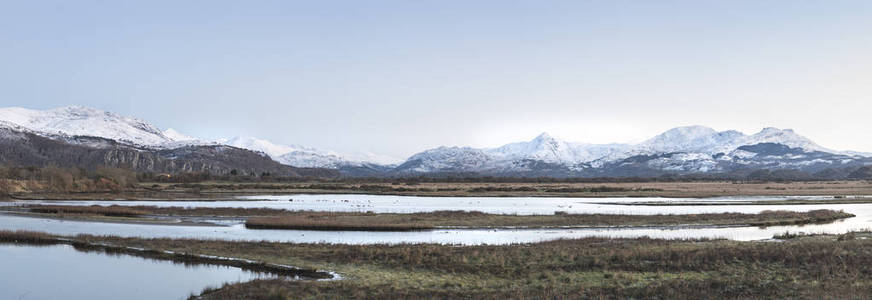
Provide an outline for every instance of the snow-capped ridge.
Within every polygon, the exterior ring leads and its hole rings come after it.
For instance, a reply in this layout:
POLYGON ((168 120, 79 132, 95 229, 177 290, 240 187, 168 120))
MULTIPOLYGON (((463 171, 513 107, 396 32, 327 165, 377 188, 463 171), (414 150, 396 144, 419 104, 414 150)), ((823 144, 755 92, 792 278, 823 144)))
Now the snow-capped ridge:
POLYGON ((493 149, 486 149, 487 153, 494 156, 498 160, 508 160, 529 159, 542 161, 552 163, 562 163, 573 164, 582 161, 587 157, 577 151, 578 146, 556 138, 547 133, 542 133, 530 141, 507 144, 493 149))
POLYGON ((6 127, 16 131, 23 131, 55 139, 70 141, 81 140, 75 137, 94 137, 107 139, 138 147, 164 149, 172 149, 188 146, 213 145, 226 145, 261 152, 277 161, 287 163, 293 166, 310 167, 335 167, 343 165, 360 165, 369 163, 400 162, 394 158, 368 153, 343 154, 295 145, 278 145, 266 140, 252 137, 238 137, 226 140, 210 141, 184 134, 172 128, 163 130, 143 120, 97 109, 80 106, 70 106, 44 110, 37 110, 18 107, 0 108, 0 127, 6 127))
POLYGON ((258 138, 244 136, 215 141, 202 140, 170 128, 163 130, 141 119, 81 106, 71 106, 45 110, 36 110, 18 107, 0 108, 0 133, 13 137, 25 137, 27 133, 76 144, 115 148, 118 143, 144 149, 174 149, 187 146, 212 145, 224 145, 256 151, 286 165, 302 167, 368 170, 388 170, 393 168, 393 172, 489 172, 500 175, 546 169, 550 171, 585 172, 593 169, 616 168, 651 168, 662 171, 689 172, 723 172, 727 166, 778 166, 802 168, 810 166, 835 166, 853 163, 872 163, 872 154, 852 151, 836 151, 821 146, 791 129, 768 127, 749 135, 733 130, 720 131, 704 126, 685 126, 669 129, 638 144, 592 144, 567 141, 544 132, 528 140, 490 148, 454 147, 438 147, 417 153, 405 160, 369 153, 344 153, 296 145, 282 145, 258 138))
POLYGON ((345 166, 358 166, 366 164, 374 164, 385 165, 398 163, 399 160, 389 157, 363 153, 347 154, 340 153, 328 150, 323 150, 297 145, 282 145, 273 143, 267 140, 254 137, 236 137, 222 142, 222 144, 264 153, 279 162, 290 166, 312 168, 318 167, 323 168, 339 168, 345 166))
POLYGON ((163 131, 163 135, 170 139, 174 141, 180 142, 181 141, 193 141, 198 140, 198 139, 188 135, 179 132, 172 128, 169 128, 163 131))
POLYGON ((222 144, 264 153, 275 159, 287 153, 295 151, 301 150, 301 147, 280 145, 271 142, 267 140, 248 136, 237 136, 221 143, 222 144))
POLYGON ((47 110, 34 110, 17 107, 0 108, 0 120, 20 126, 34 132, 45 135, 80 136, 91 136, 105 138, 145 146, 154 146, 173 141, 169 137, 165 136, 161 130, 145 121, 136 118, 123 116, 109 112, 78 106, 71 106, 47 110))
MULTIPOLYGON (((529 164, 522 161, 537 161, 555 165, 562 165, 571 170, 579 170, 587 168, 599 168, 611 163, 634 157, 659 157, 650 162, 651 166, 665 170, 677 170, 706 172, 718 170, 717 161, 730 161, 735 158, 743 162, 754 158, 757 154, 738 149, 742 147, 763 144, 774 144, 781 145, 807 153, 814 152, 856 156, 857 152, 850 153, 834 151, 820 146, 790 129, 782 129, 768 127, 750 136, 735 130, 720 131, 704 126, 683 126, 670 129, 638 144, 633 145, 619 144, 591 144, 567 142, 556 138, 547 133, 543 133, 528 141, 511 143, 495 148, 441 147, 424 151, 413 155, 407 162, 416 161, 423 162, 418 169, 425 170, 438 170, 440 166, 449 167, 452 171, 457 170, 484 172, 497 170, 501 172, 525 171, 529 164)), ((802 155, 787 155, 783 159, 801 159, 802 155)))
POLYGON ((780 129, 772 127, 767 127, 755 134, 747 137, 743 142, 744 145, 750 145, 762 143, 772 143, 785 145, 794 148, 800 148, 808 152, 815 151, 834 153, 840 153, 842 152, 833 150, 820 146, 809 139, 796 133, 793 129, 780 129))

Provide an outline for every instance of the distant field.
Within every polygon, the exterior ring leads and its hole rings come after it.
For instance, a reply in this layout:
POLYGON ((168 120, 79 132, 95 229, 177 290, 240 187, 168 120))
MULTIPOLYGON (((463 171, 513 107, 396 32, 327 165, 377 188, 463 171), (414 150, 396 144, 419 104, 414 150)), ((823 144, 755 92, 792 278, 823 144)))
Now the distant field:
POLYGON ((188 193, 195 191, 201 194, 244 193, 274 193, 278 194, 295 193, 353 193, 432 196, 481 196, 500 197, 523 196, 574 197, 675 197, 679 198, 750 195, 872 195, 872 181, 794 182, 790 183, 772 182, 724 182, 627 182, 605 183, 417 183, 295 183, 239 183, 215 182, 188 184, 140 184, 148 187, 153 191, 188 193))
POLYGON ((771 182, 749 182, 703 181, 699 182, 599 182, 595 183, 475 182, 434 182, 412 183, 358 182, 295 182, 291 183, 275 182, 211 182, 189 183, 161 183, 143 182, 118 191, 64 192, 32 191, 21 188, 1 199, 26 199, 99 200, 217 200, 230 199, 238 195, 267 194, 369 194, 392 195, 472 197, 656 197, 691 198, 730 196, 872 196, 872 181, 771 182))

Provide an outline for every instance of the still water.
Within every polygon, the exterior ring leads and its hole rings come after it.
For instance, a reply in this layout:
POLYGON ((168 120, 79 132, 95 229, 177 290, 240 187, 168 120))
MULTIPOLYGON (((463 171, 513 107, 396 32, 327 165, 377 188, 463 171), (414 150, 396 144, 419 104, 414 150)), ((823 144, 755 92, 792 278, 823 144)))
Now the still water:
POLYGON ((142 205, 200 207, 257 207, 296 210, 339 211, 365 211, 405 213, 444 210, 464 210, 511 214, 553 214, 556 210, 577 213, 627 214, 675 214, 732 212, 755 213, 766 210, 782 210, 805 211, 816 209, 840 209, 858 216, 828 224, 798 226, 744 227, 591 228, 587 229, 553 229, 439 230, 411 232, 308 231, 304 230, 246 230, 240 221, 221 221, 228 226, 179 226, 68 221, 0 215, 0 229, 41 231, 64 235, 87 234, 132 237, 157 237, 314 243, 364 244, 431 243, 473 245, 482 244, 504 244, 538 242, 564 238, 601 237, 710 238, 724 238, 738 240, 761 240, 786 231, 812 233, 843 233, 854 230, 866 230, 872 228, 872 204, 788 205, 742 205, 742 201, 759 201, 793 199, 808 199, 827 200, 833 197, 737 197, 694 199, 645 198, 543 198, 529 197, 507 198, 463 197, 427 197, 364 195, 291 195, 287 196, 253 196, 235 201, 50 201, 53 204, 88 205, 142 205), (642 201, 660 202, 665 201, 679 202, 686 201, 729 202, 736 205, 716 206, 626 206, 619 203, 642 201))
MULTIPOLYGON (((571 213, 637 214, 675 214, 721 212, 727 211, 732 212, 755 213, 772 207, 762 209, 757 205, 740 205, 744 202, 753 201, 771 201, 793 199, 835 200, 833 196, 769 197, 755 197, 679 198, 640 197, 634 198, 568 198, 546 197, 429 197, 351 194, 328 194, 322 195, 241 196, 238 201, 68 201, 25 201, 11 202, 6 205, 25 204, 81 205, 117 205, 134 206, 138 205, 168 207, 227 207, 348 212, 402 213, 428 212, 446 210, 480 211, 485 213, 531 215, 536 214, 552 214, 556 211, 563 211, 571 213), (638 206, 616 205, 636 202, 722 202, 732 204, 728 207, 706 206, 638 206)), ((810 206, 775 206, 779 209, 794 210, 806 210, 829 206, 810 206)))
POLYGON ((42 246, 28 246, 0 244, 0 299, 185 299, 192 294, 199 294, 205 287, 219 287, 222 283, 246 281, 267 275, 258 274, 232 267, 209 265, 187 265, 126 255, 112 255, 94 252, 81 252, 68 245, 42 246))

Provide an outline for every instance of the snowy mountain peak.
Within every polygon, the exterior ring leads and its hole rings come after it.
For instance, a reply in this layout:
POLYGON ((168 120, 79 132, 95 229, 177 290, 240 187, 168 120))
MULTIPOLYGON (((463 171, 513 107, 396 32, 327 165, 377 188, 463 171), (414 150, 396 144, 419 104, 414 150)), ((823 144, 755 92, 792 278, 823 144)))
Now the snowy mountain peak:
POLYGON ((279 162, 288 165, 298 167, 311 167, 338 168, 344 166, 358 166, 372 163, 385 165, 396 164, 401 160, 391 157, 367 153, 359 153, 345 154, 327 150, 321 150, 313 148, 296 145, 285 145, 275 144, 267 140, 253 137, 236 137, 220 143, 230 146, 262 152, 279 162))
POLYGON ((278 145, 266 140, 248 136, 241 136, 232 138, 224 142, 223 144, 235 147, 262 152, 275 159, 285 154, 299 150, 301 147, 278 145))
POLYGON ((579 156, 575 151, 573 145, 564 141, 555 138, 547 133, 543 133, 529 141, 509 144, 494 149, 490 149, 486 152, 501 160, 510 160, 529 159, 538 160, 555 163, 574 163, 578 161, 579 156))
POLYGON ((793 129, 781 129, 774 127, 766 127, 762 129, 760 133, 775 133, 790 132, 794 132, 793 129))
POLYGON ((413 155, 404 163, 398 167, 398 170, 405 172, 425 172, 448 171, 460 171, 481 169, 486 168, 491 158, 484 150, 467 147, 448 147, 442 146, 437 148, 432 149, 413 155))
POLYGON ((793 129, 780 129, 772 127, 768 127, 753 135, 748 136, 744 144, 749 145, 764 143, 772 143, 785 145, 794 148, 800 148, 806 151, 817 151, 833 153, 840 153, 818 145, 807 138, 798 134, 793 129))
POLYGON ((17 125, 32 131, 52 135, 83 136, 94 136, 141 145, 152 146, 172 142, 171 138, 165 136, 161 130, 145 121, 135 118, 127 117, 96 109, 78 106, 70 106, 47 110, 34 110, 16 107, 0 108, 0 120, 17 125))
MULTIPOLYGON (((807 157, 819 157, 823 155, 862 155, 855 153, 841 153, 821 147, 790 129, 766 128, 751 136, 734 130, 720 131, 704 126, 686 126, 670 129, 641 143, 633 145, 613 144, 604 145, 566 142, 544 133, 529 141, 512 143, 495 148, 485 149, 450 147, 440 147, 416 154, 403 165, 408 169, 424 172, 445 170, 502 173, 525 172, 539 168, 554 168, 560 166, 569 170, 581 172, 619 163, 627 159, 626 163, 631 164, 650 159, 649 166, 659 170, 678 170, 690 172, 705 172, 716 170, 729 163, 744 164, 754 160, 776 159, 776 152, 793 153, 783 159, 804 159, 796 151, 808 153, 821 152, 807 157), (765 152, 771 154, 755 156, 765 152)), ((798 166, 802 163, 814 165, 820 161, 788 162, 798 166)), ((839 158, 847 160, 838 163, 849 163, 851 158, 839 158)))
POLYGON ((703 126, 686 126, 682 127, 677 127, 669 130, 647 141, 646 143, 689 143, 695 140, 706 139, 718 133, 717 131, 711 128, 703 126))
POLYGON ((533 141, 544 142, 553 141, 557 139, 553 137, 553 136, 546 132, 544 132, 535 137, 533 141))
POLYGON ((745 135, 736 131, 729 131, 719 132, 711 128, 703 126, 685 126, 671 129, 642 143, 638 147, 640 153, 658 153, 681 152, 702 152, 706 153, 718 151, 720 146, 736 144, 735 143, 745 135))
POLYGON ((198 139, 188 135, 179 132, 172 128, 168 128, 168 129, 163 131, 163 135, 173 140, 178 142, 185 141, 194 141, 198 140, 198 139))

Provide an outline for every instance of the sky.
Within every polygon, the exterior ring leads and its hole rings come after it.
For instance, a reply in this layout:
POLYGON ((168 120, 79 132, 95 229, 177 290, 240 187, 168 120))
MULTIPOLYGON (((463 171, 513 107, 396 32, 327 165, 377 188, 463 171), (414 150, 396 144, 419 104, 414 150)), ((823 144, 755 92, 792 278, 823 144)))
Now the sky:
POLYGON ((72 105, 87 106, 133 116, 201 138, 254 136, 285 144, 296 144, 345 152, 373 152, 401 158, 429 148, 444 145, 487 147, 531 139, 543 131, 568 141, 596 143, 639 142, 675 126, 698 125, 753 134, 765 127, 791 128, 828 148, 872 152, 872 1, 581 1, 442 0, 398 1, 160 1, 0 1, 0 105, 43 109, 72 105))

